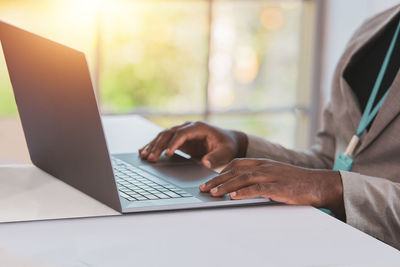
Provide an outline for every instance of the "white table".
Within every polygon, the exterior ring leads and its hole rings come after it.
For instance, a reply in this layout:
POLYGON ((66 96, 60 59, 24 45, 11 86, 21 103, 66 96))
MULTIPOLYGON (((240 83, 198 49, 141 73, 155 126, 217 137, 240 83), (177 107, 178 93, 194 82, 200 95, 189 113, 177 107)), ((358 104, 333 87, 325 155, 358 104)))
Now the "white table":
MULTIPOLYGON (((0 221, 39 220, 54 218, 71 218, 67 219, 29 222, 16 222, 0 224, 0 266, 184 266, 370 266, 400 266, 400 252, 369 236, 311 207, 303 206, 270 205, 265 206, 148 213, 119 216, 106 216, 120 214, 69 186, 31 166, 5 165, 0 167, 0 221), (83 216, 105 216, 105 217, 70 219, 83 216)), ((153 137, 159 128, 136 116, 104 117, 107 139, 112 153, 131 152, 153 137)))

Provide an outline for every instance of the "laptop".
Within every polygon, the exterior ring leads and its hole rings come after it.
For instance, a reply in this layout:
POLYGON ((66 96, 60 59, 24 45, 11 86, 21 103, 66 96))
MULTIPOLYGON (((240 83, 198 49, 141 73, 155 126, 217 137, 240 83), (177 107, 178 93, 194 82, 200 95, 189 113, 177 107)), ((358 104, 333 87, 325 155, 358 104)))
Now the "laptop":
POLYGON ((137 153, 115 154, 110 155, 107 145, 100 115, 86 59, 83 53, 16 27, 0 21, 0 38, 7 66, 32 163, 37 167, 99 201, 122 213, 212 207, 266 203, 271 200, 259 198, 240 200, 232 200, 227 196, 217 198, 199 191, 198 186, 218 174, 193 160, 175 154, 169 158, 163 157, 156 163, 143 162, 137 153))

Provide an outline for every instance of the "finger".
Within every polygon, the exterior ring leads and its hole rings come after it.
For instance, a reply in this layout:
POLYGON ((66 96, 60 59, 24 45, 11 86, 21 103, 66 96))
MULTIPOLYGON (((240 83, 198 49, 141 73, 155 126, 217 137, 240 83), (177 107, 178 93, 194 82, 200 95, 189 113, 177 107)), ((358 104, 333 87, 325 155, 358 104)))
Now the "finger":
POLYGON ((157 135, 156 138, 153 139, 146 147, 142 152, 142 158, 144 159, 148 159, 148 156, 149 158, 151 152, 154 145, 160 137, 161 135, 161 133, 157 135))
POLYGON ((202 157, 201 161, 203 165, 209 168, 216 167, 216 166, 224 164, 223 159, 227 158, 226 157, 226 151, 220 148, 213 150, 202 157))
MULTIPOLYGON (((159 133, 153 140, 141 148, 139 150, 140 155, 142 158, 144 157, 148 158, 147 157, 150 153, 154 144, 157 140, 161 133, 159 133)), ((192 122, 185 122, 185 123, 173 127, 169 129, 164 130, 163 132, 165 132, 169 131, 174 132, 179 129, 186 126, 192 122)))
POLYGON ((160 135, 160 136, 155 143, 152 148, 148 157, 148 160, 154 162, 158 160, 161 154, 165 149, 170 140, 174 133, 175 132, 169 131, 167 131, 160 135))
MULTIPOLYGON (((168 141, 165 141, 165 145, 164 150, 167 147, 170 140, 177 131, 183 128, 184 128, 189 125, 193 124, 192 122, 188 121, 187 121, 183 123, 183 124, 175 126, 169 129, 170 133, 171 131, 171 136, 170 134, 168 141)), ((172 152, 168 149, 166 149, 166 151, 165 155, 170 157, 171 156, 175 153, 173 152, 172 152)), ((164 141, 163 144, 164 146, 164 141)))
POLYGON ((264 197, 269 197, 271 190, 272 192, 271 188, 275 185, 272 183, 266 183, 268 184, 262 183, 257 183, 240 189, 231 193, 230 194, 231 199, 243 199, 247 198, 264 197))
POLYGON ((214 188, 220 185, 237 176, 239 176, 247 172, 249 172, 249 169, 243 168, 237 168, 239 169, 235 169, 225 172, 203 184, 199 187, 201 191, 206 192, 207 192, 213 188, 214 188))
POLYGON ((257 166, 262 164, 262 161, 257 159, 238 158, 233 160, 222 170, 222 172, 226 172, 231 170, 237 168, 245 166, 257 166))
POLYGON ((174 152, 178 149, 188 140, 193 140, 201 137, 205 134, 199 133, 199 129, 192 128, 188 128, 191 126, 189 125, 184 127, 177 130, 174 135, 171 139, 167 147, 168 152, 167 156, 173 155, 174 152))
POLYGON ((215 187, 210 190, 210 194, 217 197, 225 195, 225 194, 233 192, 245 187, 258 183, 265 182, 269 181, 268 180, 264 181, 264 174, 262 174, 255 172, 247 172, 231 179, 219 186, 215 187))
POLYGON ((153 142, 154 138, 152 141, 148 143, 138 150, 140 152, 142 152, 146 150, 146 148, 147 150, 151 142, 153 142))
POLYGON ((149 151, 149 147, 150 143, 146 145, 141 149, 141 151, 139 153, 141 158, 144 159, 147 157, 149 151))
POLYGON ((179 125, 173 127, 170 129, 175 131, 186 126, 189 126, 187 125, 194 123, 190 121, 187 121, 179 125))

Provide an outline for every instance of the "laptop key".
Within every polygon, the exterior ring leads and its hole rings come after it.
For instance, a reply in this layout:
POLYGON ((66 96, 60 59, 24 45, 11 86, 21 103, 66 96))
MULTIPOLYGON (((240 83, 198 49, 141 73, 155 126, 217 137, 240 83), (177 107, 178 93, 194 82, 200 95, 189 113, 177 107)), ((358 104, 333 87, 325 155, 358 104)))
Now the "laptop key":
POLYGON ((169 196, 172 198, 176 198, 181 197, 179 195, 171 191, 167 192, 165 192, 163 193, 169 196))
POLYGON ((173 185, 169 184, 165 184, 167 185, 164 185, 164 187, 169 189, 173 189, 177 190, 177 188, 173 185))
POLYGON ((145 196, 147 197, 147 198, 151 200, 155 200, 160 199, 156 196, 154 195, 145 196))
POLYGON ((166 192, 171 191, 169 189, 165 188, 159 188, 161 189, 156 188, 161 192, 166 192))
POLYGON ((124 192, 119 191, 120 196, 124 197, 124 198, 129 200, 130 196, 129 195, 124 193, 124 192))
POLYGON ((149 189, 148 192, 153 193, 159 193, 159 191, 154 189, 149 189))
POLYGON ((161 199, 169 199, 170 197, 168 195, 162 194, 154 194, 161 199))

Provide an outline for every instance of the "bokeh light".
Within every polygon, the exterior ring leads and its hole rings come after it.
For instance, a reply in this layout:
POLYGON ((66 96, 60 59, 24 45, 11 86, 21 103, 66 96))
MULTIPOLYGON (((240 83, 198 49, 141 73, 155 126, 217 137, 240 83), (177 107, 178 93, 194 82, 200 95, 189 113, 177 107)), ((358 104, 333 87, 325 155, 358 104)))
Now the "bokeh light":
POLYGON ((243 84, 250 83, 255 79, 258 73, 259 64, 255 50, 250 46, 242 46, 237 49, 235 57, 235 62, 234 73, 235 77, 238 82, 243 84))
POLYGON ((269 30, 278 30, 283 26, 285 18, 281 8, 277 7, 267 7, 261 12, 260 19, 264 27, 269 30))

